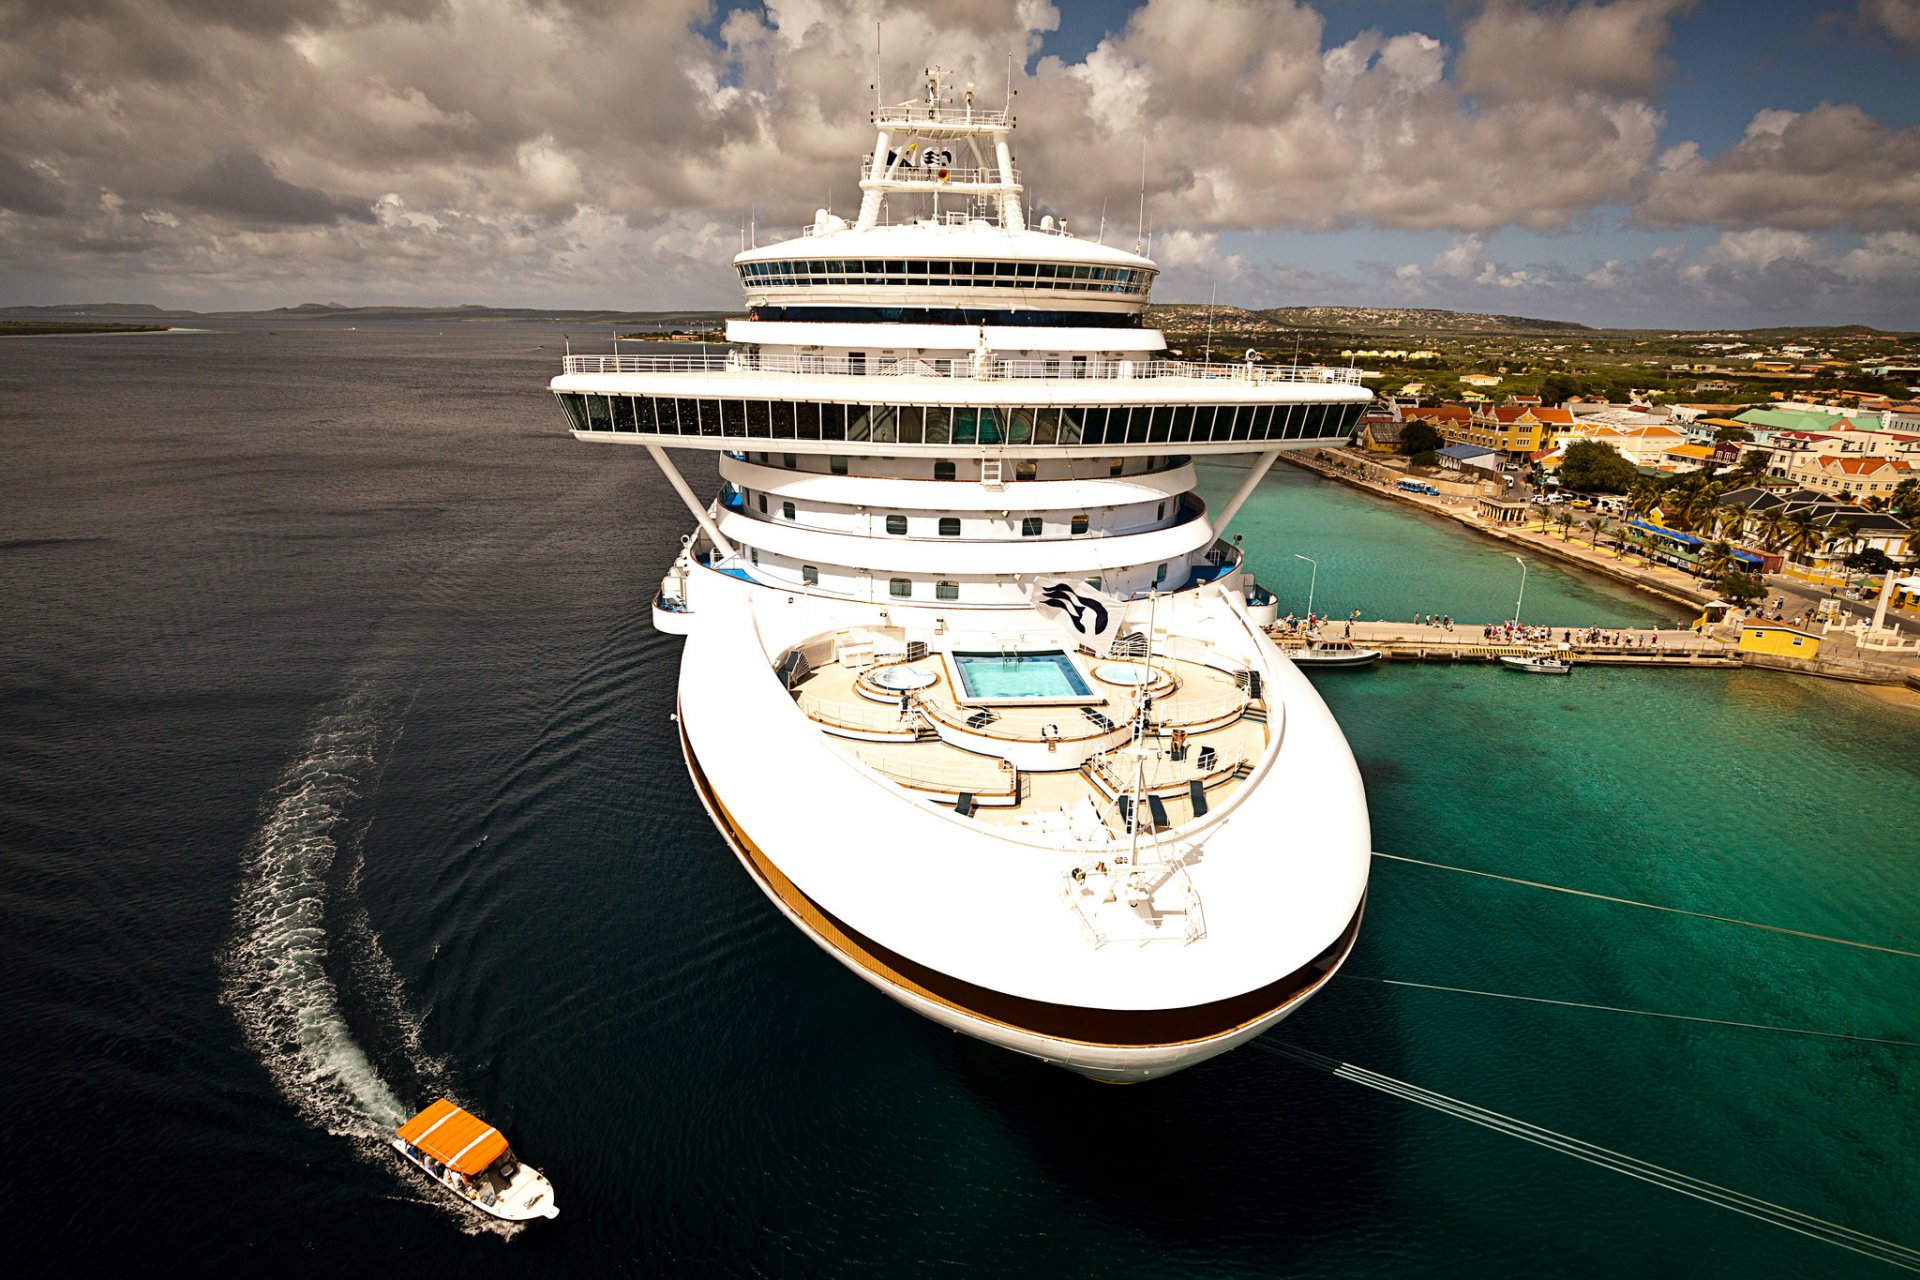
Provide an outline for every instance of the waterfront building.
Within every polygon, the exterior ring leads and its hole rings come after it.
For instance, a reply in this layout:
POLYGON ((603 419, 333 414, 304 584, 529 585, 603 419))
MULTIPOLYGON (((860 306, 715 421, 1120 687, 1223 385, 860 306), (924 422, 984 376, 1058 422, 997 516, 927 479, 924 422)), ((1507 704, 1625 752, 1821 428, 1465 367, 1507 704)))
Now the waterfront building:
POLYGON ((1777 623, 1766 623, 1747 621, 1741 627, 1737 648, 1741 652, 1810 660, 1817 658, 1822 641, 1817 634, 1777 623))

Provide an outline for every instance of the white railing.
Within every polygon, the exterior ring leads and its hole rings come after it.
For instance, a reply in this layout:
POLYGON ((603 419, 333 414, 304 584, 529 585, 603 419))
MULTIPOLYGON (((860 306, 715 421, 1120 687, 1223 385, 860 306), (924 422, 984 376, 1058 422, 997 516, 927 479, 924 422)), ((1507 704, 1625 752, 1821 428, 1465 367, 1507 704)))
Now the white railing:
POLYGON ((923 165, 874 165, 870 159, 859 174, 862 181, 879 181, 897 183, 924 183, 936 185, 959 185, 1014 186, 1018 184, 1018 167, 1004 176, 994 167, 927 167, 923 165))
MULTIPOLYGON (((1208 748, 1203 744, 1188 743, 1185 759, 1176 761, 1165 755, 1148 762, 1145 772, 1145 789, 1153 791, 1184 785, 1194 779, 1205 779, 1236 770, 1247 762, 1243 751, 1236 751, 1230 756, 1208 748), (1200 763, 1203 753, 1208 757, 1209 767, 1203 769, 1200 763)), ((1116 752, 1109 752, 1091 757, 1088 762, 1094 772, 1113 794, 1130 794, 1134 785, 1134 762, 1116 752)))
POLYGON ((1244 712, 1249 698, 1243 690, 1233 694, 1205 699, 1184 699, 1176 696, 1165 701, 1155 700, 1149 712, 1151 721, 1157 726, 1170 727, 1204 724, 1236 717, 1244 712))
POLYGON ((917 729, 917 720, 911 716, 903 719, 896 705, 889 707, 869 703, 855 694, 846 699, 828 699, 817 695, 802 693, 795 700, 801 711, 814 721, 832 726, 869 731, 887 731, 911 736, 917 729))
POLYGON ((1357 368, 1239 363, 1207 363, 1162 359, 1132 361, 1055 359, 1031 360, 991 360, 977 366, 971 358, 915 358, 891 361, 837 357, 775 355, 741 351, 716 356, 683 356, 571 355, 564 358, 565 374, 644 373, 933 378, 963 381, 1026 380, 1096 380, 1109 381, 1175 379, 1264 383, 1361 383, 1361 371, 1357 368))
POLYGON ((932 123, 1006 125, 1009 118, 1007 110, 989 110, 969 105, 960 107, 917 104, 882 107, 875 116, 876 126, 887 129, 906 128, 932 123))
POLYGON ((971 771, 915 762, 877 758, 855 751, 856 759, 893 780, 917 789, 945 793, 966 791, 976 795, 997 796, 1014 795, 1022 780, 1012 765, 998 761, 998 768, 990 773, 984 769, 971 771))

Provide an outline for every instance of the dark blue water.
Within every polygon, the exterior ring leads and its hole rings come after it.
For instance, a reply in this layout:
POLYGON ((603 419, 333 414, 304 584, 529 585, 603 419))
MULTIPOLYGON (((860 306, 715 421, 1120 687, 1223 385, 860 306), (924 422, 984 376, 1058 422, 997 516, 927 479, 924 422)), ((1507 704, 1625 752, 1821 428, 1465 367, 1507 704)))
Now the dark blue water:
MULTIPOLYGON (((569 441, 544 393, 562 336, 539 326, 258 327, 167 337, 9 340, 1 349, 0 662, 0 1110, 10 1257, 35 1271, 340 1274, 916 1275, 959 1268, 1039 1275, 1858 1274, 1853 1256, 1393 1100, 1251 1049, 1145 1088, 1105 1089, 936 1029, 853 980, 775 916, 717 840, 689 792, 669 719, 679 644, 651 632, 646 602, 689 521, 639 451, 569 441), (500 1124, 557 1185, 561 1219, 503 1237, 442 1204, 377 1143, 387 1119, 446 1090, 500 1124)), ((1920 1034, 1920 963, 1382 864, 1353 973, 1282 1028, 1281 1038, 1878 1234, 1916 1243, 1919 1053, 1377 986, 1363 974, 1891 1037, 1920 1034)), ((1910 712, 1847 689, 1757 674, 1592 672, 1550 685, 1473 670, 1405 668, 1323 681, 1368 776, 1379 848, 1882 942, 1920 937, 1920 739, 1910 712)), ((1251 509, 1249 547, 1270 564, 1394 541, 1357 494, 1282 475, 1251 509)), ((1394 511, 1411 552, 1332 570, 1340 595, 1478 616, 1452 568, 1471 540, 1394 511)), ((1635 616, 1632 598, 1568 580, 1565 601, 1635 616)))

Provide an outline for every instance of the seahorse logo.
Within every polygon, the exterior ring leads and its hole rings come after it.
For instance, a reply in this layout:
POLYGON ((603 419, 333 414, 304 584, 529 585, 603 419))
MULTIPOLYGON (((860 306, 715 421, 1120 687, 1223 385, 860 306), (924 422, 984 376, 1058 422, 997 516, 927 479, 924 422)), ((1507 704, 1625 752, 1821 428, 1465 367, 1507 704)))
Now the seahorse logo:
POLYGON ((1057 584, 1045 589, 1041 596, 1042 602, 1063 610, 1068 614, 1075 629, 1083 635, 1094 635, 1106 629, 1108 621, 1108 611, 1099 601, 1080 596, 1065 585, 1057 584), (1089 615, 1094 619, 1091 628, 1086 624, 1089 615))

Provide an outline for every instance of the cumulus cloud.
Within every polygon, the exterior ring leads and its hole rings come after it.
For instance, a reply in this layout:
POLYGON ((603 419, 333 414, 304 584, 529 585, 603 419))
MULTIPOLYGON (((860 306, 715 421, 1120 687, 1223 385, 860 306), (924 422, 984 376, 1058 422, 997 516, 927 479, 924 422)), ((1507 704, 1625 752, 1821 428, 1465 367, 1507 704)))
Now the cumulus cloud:
POLYGON ((1680 226, 1699 223, 1734 228, 1767 226, 1819 230, 1842 228, 1873 230, 1920 228, 1920 126, 1891 130, 1854 106, 1823 103, 1805 113, 1768 109, 1756 113, 1740 141, 1709 161, 1689 142, 1664 151, 1646 184, 1636 207, 1642 220, 1652 226, 1680 226))
POLYGON ((1862 0, 1859 9, 1860 16, 1872 27, 1891 37, 1910 51, 1920 51, 1920 0, 1862 0))
MULTIPOLYGON (((723 305, 734 298, 725 261, 746 222, 787 235, 824 202, 851 212, 856 164, 868 146, 877 0, 778 0, 717 15, 709 0, 79 0, 59 5, 0 0, 0 269, 10 280, 119 278, 167 288, 169 298, 275 299, 278 288, 438 300, 447 296, 607 305, 723 305)), ((1412 288, 1537 293, 1560 279, 1548 265, 1498 263, 1485 247, 1506 226, 1565 232, 1633 210, 1647 224, 1914 232, 1920 130, 1890 130, 1849 106, 1759 113, 1743 140, 1715 158, 1668 139, 1654 97, 1665 76, 1678 0, 1495 0, 1462 20, 1454 47, 1432 32, 1369 30, 1329 47, 1321 14, 1303 0, 1146 0, 1082 59, 1048 51, 1060 14, 1047 0, 914 0, 886 4, 881 81, 890 100, 912 94, 930 57, 995 103, 1015 67, 1018 158, 1036 208, 1065 212, 1083 234, 1108 210, 1109 242, 1130 243, 1144 150, 1153 242, 1180 297, 1222 280, 1253 291, 1348 285, 1335 272, 1257 261, 1244 234, 1370 227, 1455 234, 1442 257, 1379 272, 1412 288)), ((1914 0, 1867 0, 1865 11, 1892 32, 1914 0)), ((1870 259, 1897 276, 1904 240, 1876 240, 1870 259)))

